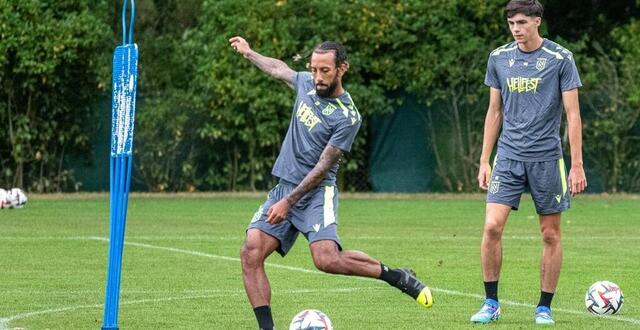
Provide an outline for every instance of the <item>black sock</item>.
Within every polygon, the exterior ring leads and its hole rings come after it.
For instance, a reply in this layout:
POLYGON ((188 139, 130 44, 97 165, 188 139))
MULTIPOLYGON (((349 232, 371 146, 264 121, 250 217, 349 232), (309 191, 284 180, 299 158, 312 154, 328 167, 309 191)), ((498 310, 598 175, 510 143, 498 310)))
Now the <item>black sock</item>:
POLYGON ((550 305, 554 295, 554 293, 552 293, 541 291, 540 299, 538 305, 539 306, 551 307, 550 306, 550 305))
POLYGON ((401 278, 401 273, 395 270, 391 269, 385 265, 381 263, 381 274, 379 278, 380 279, 384 281, 393 286, 397 286, 398 282, 401 278))
POLYGON ((497 296, 498 290, 498 281, 492 281, 490 282, 484 282, 485 291, 487 300, 488 299, 492 299, 496 301, 498 301, 498 294, 497 296))
POLYGON ((261 306, 254 308, 254 312, 256 316, 257 321, 259 325, 260 329, 271 330, 274 326, 271 311, 270 306, 264 305, 266 306, 261 306))

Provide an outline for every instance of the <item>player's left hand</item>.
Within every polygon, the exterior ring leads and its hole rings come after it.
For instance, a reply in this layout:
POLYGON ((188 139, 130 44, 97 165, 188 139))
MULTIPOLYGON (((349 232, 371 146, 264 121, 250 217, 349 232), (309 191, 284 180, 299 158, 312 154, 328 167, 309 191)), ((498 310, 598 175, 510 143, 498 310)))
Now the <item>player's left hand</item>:
POLYGON ((569 186, 572 197, 582 192, 587 187, 587 183, 586 176, 584 171, 583 166, 572 166, 569 175, 569 186))
POLYGON ((251 50, 251 49, 248 42, 243 38, 239 36, 236 36, 229 39, 230 46, 237 52, 245 56, 252 51, 251 50))
POLYGON ((279 201, 270 207, 267 212, 267 222, 271 224, 277 224, 283 221, 287 217, 289 208, 290 206, 288 201, 284 198, 279 201))

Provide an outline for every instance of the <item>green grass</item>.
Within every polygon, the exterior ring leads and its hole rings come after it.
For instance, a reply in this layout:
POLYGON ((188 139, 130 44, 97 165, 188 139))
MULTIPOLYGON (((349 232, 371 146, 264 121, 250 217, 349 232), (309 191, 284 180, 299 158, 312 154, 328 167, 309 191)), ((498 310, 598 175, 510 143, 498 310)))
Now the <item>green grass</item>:
MULTIPOLYGON (((342 199, 340 206, 340 233, 344 248, 364 251, 392 266, 410 266, 434 288, 435 304, 431 310, 423 309, 398 291, 379 281, 306 272, 314 269, 305 240, 302 236, 286 259, 274 254, 268 261, 267 270, 273 290, 272 307, 278 329, 286 329, 292 316, 304 308, 318 308, 331 317, 336 329, 431 329, 476 328, 467 321, 481 304, 483 291, 479 258, 479 248, 485 205, 478 196, 426 196, 353 197, 342 199)), ((238 255, 247 223, 264 197, 224 195, 137 195, 130 199, 124 258, 119 326, 124 329, 256 329, 255 319, 243 289, 238 255)), ((0 329, 98 329, 102 322, 108 244, 109 208, 107 195, 62 195, 55 197, 34 195, 24 210, 0 210, 0 329)), ((636 196, 586 196, 575 199, 572 209, 562 217, 564 261, 559 287, 554 301, 556 328, 576 329, 640 327, 640 199, 636 196), (592 282, 607 279, 620 285, 625 295, 624 307, 615 318, 600 318, 589 315, 584 308, 584 293, 592 282)), ((498 329, 533 328, 533 307, 539 296, 539 261, 541 246, 536 215, 530 199, 526 198, 518 212, 512 213, 504 235, 504 259, 499 294, 503 303, 503 319, 489 327, 498 329)))

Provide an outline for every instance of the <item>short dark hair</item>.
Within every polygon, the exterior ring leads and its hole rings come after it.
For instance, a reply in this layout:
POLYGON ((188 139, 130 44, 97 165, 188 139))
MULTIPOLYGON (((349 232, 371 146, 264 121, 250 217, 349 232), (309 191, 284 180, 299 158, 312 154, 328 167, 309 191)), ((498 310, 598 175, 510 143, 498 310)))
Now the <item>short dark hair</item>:
POLYGON ((347 63, 347 55, 346 51, 344 47, 341 43, 333 41, 324 41, 314 47, 312 53, 316 53, 323 54, 328 52, 333 51, 335 56, 335 63, 337 67, 344 63, 347 63))
POLYGON ((522 14, 531 17, 543 17, 543 7, 541 3, 537 0, 510 0, 505 9, 507 17, 510 18, 518 14, 522 14))

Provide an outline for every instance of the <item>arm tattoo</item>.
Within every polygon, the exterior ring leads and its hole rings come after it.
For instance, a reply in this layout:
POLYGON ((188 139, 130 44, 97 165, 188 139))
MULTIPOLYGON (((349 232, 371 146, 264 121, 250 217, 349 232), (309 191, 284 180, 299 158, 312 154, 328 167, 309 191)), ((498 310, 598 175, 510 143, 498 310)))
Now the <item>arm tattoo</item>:
POLYGON ((267 57, 260 54, 254 51, 253 51, 245 56, 248 59, 261 70, 271 76, 277 79, 284 81, 289 87, 293 88, 293 77, 294 71, 284 62, 278 59, 267 57))
POLYGON ((313 189, 319 184, 320 184, 325 177, 326 173, 336 164, 337 164, 343 154, 343 151, 331 145, 327 145, 322 153, 318 162, 314 168, 308 173, 302 181, 290 194, 285 197, 290 205, 294 205, 301 198, 307 193, 313 189))

